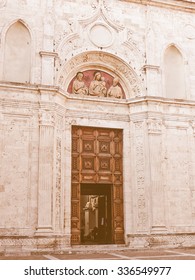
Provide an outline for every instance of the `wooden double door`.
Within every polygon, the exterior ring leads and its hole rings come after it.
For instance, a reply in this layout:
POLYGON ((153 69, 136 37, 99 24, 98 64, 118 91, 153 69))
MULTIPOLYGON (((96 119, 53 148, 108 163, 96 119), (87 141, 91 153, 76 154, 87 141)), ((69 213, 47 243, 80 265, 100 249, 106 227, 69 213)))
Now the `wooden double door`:
POLYGON ((120 244, 124 243, 123 191, 123 171, 122 162, 123 140, 122 130, 116 129, 110 129, 90 127, 72 126, 72 179, 71 202, 71 244, 82 244, 82 209, 84 208, 82 205, 82 195, 85 194, 93 198, 95 194, 98 196, 100 205, 99 216, 102 216, 101 221, 103 221, 103 217, 106 217, 108 226, 107 230, 109 237, 104 239, 104 243, 111 243, 120 244), (109 202, 106 205, 105 201, 109 202))

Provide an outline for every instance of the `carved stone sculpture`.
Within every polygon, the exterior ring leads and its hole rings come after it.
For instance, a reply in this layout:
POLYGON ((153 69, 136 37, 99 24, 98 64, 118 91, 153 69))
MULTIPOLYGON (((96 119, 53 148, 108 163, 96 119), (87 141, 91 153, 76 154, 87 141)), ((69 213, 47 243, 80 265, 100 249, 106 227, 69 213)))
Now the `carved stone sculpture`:
POLYGON ((102 77, 100 72, 95 72, 94 74, 94 78, 91 82, 89 88, 89 94, 93 96, 106 96, 107 92, 106 84, 105 79, 106 78, 102 77))
POLYGON ((119 98, 119 99, 122 98, 122 90, 120 86, 118 85, 119 81, 119 78, 117 77, 116 76, 113 80, 113 84, 108 90, 107 95, 108 97, 119 98))
POLYGON ((88 93, 88 89, 83 80, 83 76, 84 76, 82 72, 79 72, 76 74, 76 78, 73 83, 73 93, 76 94, 82 94, 87 95, 88 93))
POLYGON ((102 71, 98 71, 88 70, 89 71, 82 72, 78 72, 74 78, 70 83, 68 88, 68 92, 70 93, 82 95, 87 95, 91 96, 102 97, 115 98, 120 99, 124 97, 124 93, 119 81, 119 79, 116 75, 113 79, 113 77, 107 73, 102 71))

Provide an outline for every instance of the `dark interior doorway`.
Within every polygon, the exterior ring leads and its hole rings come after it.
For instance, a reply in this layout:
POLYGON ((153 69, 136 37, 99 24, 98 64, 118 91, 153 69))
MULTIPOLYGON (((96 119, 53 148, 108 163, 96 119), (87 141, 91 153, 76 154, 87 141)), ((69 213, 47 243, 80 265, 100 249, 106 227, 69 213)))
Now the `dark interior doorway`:
POLYGON ((81 193, 80 204, 81 210, 80 208, 81 218, 81 244, 108 244, 112 243, 112 210, 111 203, 112 184, 81 184, 81 193))

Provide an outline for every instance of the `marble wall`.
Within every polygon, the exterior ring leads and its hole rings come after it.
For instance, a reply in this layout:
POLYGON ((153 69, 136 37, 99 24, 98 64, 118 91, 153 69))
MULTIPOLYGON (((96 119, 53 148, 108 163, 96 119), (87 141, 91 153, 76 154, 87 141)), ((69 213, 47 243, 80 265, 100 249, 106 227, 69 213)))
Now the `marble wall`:
MULTIPOLYGON (((2 15, 0 19, 0 197, 0 254, 16 250, 27 252, 38 251, 63 251, 70 247, 71 229, 71 130, 73 125, 123 129, 123 177, 125 242, 129 247, 164 246, 194 246, 195 242, 194 232, 195 228, 195 159, 195 75, 193 70, 195 53, 193 46, 195 23, 193 2, 190 10, 184 10, 178 3, 178 10, 158 4, 153 6, 127 1, 98 1, 94 0, 82 1, 39 0, 35 1, 0 1, 0 11, 2 15), (29 81, 17 83, 15 79, 4 80, 6 38, 8 28, 19 21, 30 33, 30 62, 31 68, 29 81), (71 82, 79 71, 85 73, 97 71, 106 73, 105 77, 118 77, 124 93, 122 99, 69 93, 68 89, 71 82), (182 56, 185 86, 185 99, 177 95, 177 91, 172 92, 171 96, 167 96, 165 74, 164 55, 167 49, 174 46, 182 56)), ((17 53, 12 52, 12 59, 17 58, 17 53)))

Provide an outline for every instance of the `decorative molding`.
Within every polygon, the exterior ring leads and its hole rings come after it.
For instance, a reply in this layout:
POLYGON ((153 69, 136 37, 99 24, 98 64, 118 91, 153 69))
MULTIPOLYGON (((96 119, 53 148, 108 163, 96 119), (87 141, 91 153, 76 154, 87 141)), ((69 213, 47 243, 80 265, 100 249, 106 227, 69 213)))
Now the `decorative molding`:
POLYGON ((141 68, 143 69, 141 70, 145 72, 149 70, 158 72, 159 74, 160 70, 160 66, 150 65, 145 65, 141 68))
POLYGON ((97 70, 101 71, 101 69, 113 76, 118 76, 120 80, 121 85, 126 95, 126 98, 130 98, 140 96, 144 94, 144 91, 142 83, 140 79, 132 68, 125 62, 123 60, 112 54, 100 51, 88 51, 90 52, 85 52, 75 56, 66 63, 62 67, 57 80, 57 84, 61 85, 61 87, 67 89, 69 84, 78 71, 82 71, 92 69, 94 69, 94 65, 97 70))
POLYGON ((102 48, 106 48, 112 45, 114 40, 113 30, 106 24, 100 21, 93 23, 88 32, 88 34, 89 38, 92 43, 96 46, 102 48), (101 36, 97 36, 97 32, 101 33, 101 36))
POLYGON ((119 0, 122 2, 127 2, 139 4, 144 5, 149 7, 152 6, 163 8, 171 9, 194 13, 195 11, 195 2, 190 0, 119 0))
POLYGON ((146 235, 136 235, 128 234, 127 236, 130 248, 150 248, 150 247, 154 249, 154 245, 156 248, 179 247, 179 248, 194 247, 195 245, 195 237, 194 233, 188 233, 178 234, 174 233, 176 234, 151 234, 150 236, 146 235))
POLYGON ((40 51, 39 53, 41 57, 47 56, 48 57, 53 57, 57 58, 58 57, 58 53, 54 52, 44 51, 40 51))
POLYGON ((146 232, 148 228, 148 217, 147 202, 145 186, 145 170, 144 139, 144 122, 142 121, 138 121, 134 123, 135 127, 135 151, 136 171, 137 195, 137 231, 140 232, 146 232))
POLYGON ((110 19, 107 12, 108 10, 108 8, 105 2, 105 1, 100 0, 99 3, 99 5, 95 14, 90 17, 88 17, 85 19, 79 19, 78 22, 84 27, 85 27, 90 24, 98 20, 101 20, 107 24, 112 28, 114 29, 118 32, 122 31, 125 27, 123 25, 116 22, 110 19))

